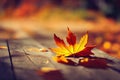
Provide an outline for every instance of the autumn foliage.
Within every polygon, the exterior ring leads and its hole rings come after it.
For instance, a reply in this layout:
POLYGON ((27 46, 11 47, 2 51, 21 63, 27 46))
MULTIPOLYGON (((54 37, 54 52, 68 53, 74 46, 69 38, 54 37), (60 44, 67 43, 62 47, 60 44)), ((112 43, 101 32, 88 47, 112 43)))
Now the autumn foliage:
POLYGON ((82 37, 78 43, 76 43, 76 38, 75 34, 72 33, 68 27, 68 34, 66 38, 66 39, 68 43, 68 45, 65 44, 65 42, 54 34, 54 39, 56 43, 56 45, 59 47, 55 48, 51 48, 51 50, 55 53, 56 53, 57 56, 69 56, 74 57, 89 56, 94 54, 92 52, 91 54, 91 49, 95 48, 93 47, 95 46, 88 46, 90 47, 86 46, 88 41, 88 33, 87 33, 83 36, 82 37))
POLYGON ((76 66, 80 65, 91 68, 100 68, 104 69, 102 68, 106 69, 108 66, 107 64, 109 60, 108 60, 105 58, 101 58, 93 56, 91 56, 95 54, 90 51, 95 47, 94 45, 88 46, 87 47, 88 39, 88 32, 82 36, 79 42, 77 43, 75 34, 68 28, 67 33, 66 42, 67 40, 68 45, 61 39, 57 36, 55 35, 57 34, 54 34, 54 38, 55 42, 58 47, 56 48, 50 48, 56 55, 56 56, 52 58, 59 63, 62 63, 68 65, 76 66))
POLYGON ((95 46, 91 45, 93 46, 86 46, 88 42, 88 32, 84 35, 83 35, 78 43, 77 43, 75 34, 73 33, 72 32, 68 27, 66 40, 68 44, 67 46, 66 43, 55 34, 54 33, 54 38, 55 42, 58 47, 56 48, 51 48, 51 49, 55 54, 56 52, 56 57, 54 57, 54 61, 55 60, 58 62, 63 62, 68 63, 69 61, 69 60, 65 58, 67 57, 75 57, 73 58, 85 57, 89 56, 94 55, 91 51, 95 46))

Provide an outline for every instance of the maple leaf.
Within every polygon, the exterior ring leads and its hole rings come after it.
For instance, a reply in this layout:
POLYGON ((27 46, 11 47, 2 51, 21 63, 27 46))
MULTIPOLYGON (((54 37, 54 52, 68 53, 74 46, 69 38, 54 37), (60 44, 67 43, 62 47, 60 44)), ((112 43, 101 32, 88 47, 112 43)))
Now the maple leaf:
POLYGON ((59 47, 55 48, 49 48, 55 53, 56 53, 57 56, 67 56, 74 57, 89 56, 94 54, 91 52, 91 48, 92 50, 95 46, 86 47, 88 40, 88 32, 84 35, 83 35, 78 43, 76 43, 76 37, 74 33, 72 33, 72 32, 68 27, 67 35, 66 39, 68 43, 68 45, 66 45, 64 41, 57 36, 56 35, 55 33, 54 35, 54 39, 56 43, 56 45, 59 47))

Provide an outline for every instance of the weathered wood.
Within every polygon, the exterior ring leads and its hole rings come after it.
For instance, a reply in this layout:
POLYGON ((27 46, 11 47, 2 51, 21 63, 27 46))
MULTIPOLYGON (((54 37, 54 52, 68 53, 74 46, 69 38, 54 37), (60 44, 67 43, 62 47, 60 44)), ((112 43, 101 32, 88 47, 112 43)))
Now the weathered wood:
MULTIPOLYGON (((58 64, 58 63, 55 64, 57 69, 60 69, 64 76, 67 80, 119 80, 120 78, 120 64, 115 62, 115 63, 110 65, 113 66, 106 69, 102 69, 90 68, 85 67, 81 65, 82 66, 70 66, 62 64, 58 64)), ((101 54, 101 58, 103 54, 104 56, 105 58, 109 58, 111 60, 116 61, 116 59, 109 57, 111 56, 105 55, 104 54, 105 53, 100 53, 99 51, 101 50, 95 49, 93 49, 93 53, 94 51, 95 50, 95 53, 99 54, 100 56, 101 54)))
MULTIPOLYGON (((106 53, 102 51, 97 49, 93 49, 92 52, 96 54, 95 55, 96 57, 105 58, 113 61, 114 62, 113 64, 111 63, 108 65, 112 66, 106 69, 101 69, 103 68, 98 69, 94 68, 88 68, 81 65, 82 66, 71 66, 58 63, 54 62, 53 62, 56 68, 60 70, 62 72, 63 76, 66 80, 120 80, 120 60, 117 59, 110 56, 106 53)), ((52 40, 45 39, 47 40, 41 39, 35 39, 47 47, 54 47, 55 44, 52 42, 50 41, 52 40), (46 43, 45 41, 49 42, 51 43, 46 43)))
POLYGON ((25 45, 24 41, 20 40, 21 41, 17 40, 18 41, 12 40, 14 41, 9 41, 9 45, 10 51, 12 58, 12 60, 15 72, 16 76, 16 79, 19 80, 42 80, 41 77, 38 76, 36 72, 37 67, 33 64, 25 54, 25 53, 23 49, 23 48, 25 45))
MULTIPOLYGON (((9 43, 10 52, 12 57, 12 60, 16 76, 16 79, 19 80, 43 80, 42 77, 38 76, 37 71, 38 70, 42 67, 53 67, 53 66, 46 57, 42 55, 40 56, 41 55, 36 56, 36 54, 34 56, 34 53, 37 53, 36 51, 31 52, 31 51, 28 50, 34 48, 40 49, 42 46, 34 41, 35 40, 29 39, 27 40, 10 40, 9 43)), ((43 54, 40 52, 38 52, 39 55, 40 53, 43 54)))
POLYGON ((91 51, 96 54, 94 55, 97 57, 99 57, 104 58, 112 60, 116 63, 120 63, 120 60, 116 58, 111 56, 103 51, 102 51, 98 49, 95 48, 91 51))
POLYGON ((7 46, 6 41, 0 40, 0 80, 14 80, 15 79, 14 76, 14 72, 12 71, 12 67, 10 58, 7 46))
MULTIPOLYGON (((113 63, 110 63, 110 66, 112 66, 106 69, 103 69, 89 68, 82 66, 70 66, 62 64, 56 63, 53 62, 56 68, 61 70, 61 71, 63 74, 65 78, 65 79, 70 80, 120 80, 120 60, 114 58, 110 56, 106 53, 102 51, 97 49, 93 49, 92 52, 96 54, 95 55, 96 57, 105 58, 113 61, 115 63, 111 64, 113 63)), ((46 44, 45 40, 42 40, 38 39, 36 40, 42 43, 46 46, 47 44, 47 46, 51 46, 53 45, 52 43, 46 44)), ((47 42, 52 42, 49 40, 47 40, 47 42)))
MULTIPOLYGON (((88 68, 81 65, 77 66, 72 66, 59 63, 56 62, 52 60, 52 58, 54 55, 53 53, 49 51, 47 52, 40 52, 39 49, 52 46, 54 45, 51 43, 46 43, 45 40, 40 41, 41 40, 37 41, 30 39, 25 39, 23 40, 10 40, 9 43, 9 47, 12 59, 13 64, 16 77, 17 80, 43 80, 43 78, 42 77, 37 75, 36 71, 44 67, 47 67, 56 68, 58 71, 59 69, 61 74, 62 72, 62 76, 63 78, 61 80, 94 80, 119 80, 120 78, 120 61, 108 55, 100 50, 96 49, 91 50, 95 53, 95 56, 108 59, 113 61, 115 63, 110 63, 110 65, 111 67, 106 68, 108 69, 101 69, 103 68, 98 69, 94 68, 88 68), (44 44, 43 46, 39 43, 43 43, 44 44)), ((59 73, 55 73, 54 76, 59 75, 59 73)), ((50 42, 50 40, 46 40, 46 41, 50 42)), ((44 80, 48 80, 50 79, 46 79, 44 80)))

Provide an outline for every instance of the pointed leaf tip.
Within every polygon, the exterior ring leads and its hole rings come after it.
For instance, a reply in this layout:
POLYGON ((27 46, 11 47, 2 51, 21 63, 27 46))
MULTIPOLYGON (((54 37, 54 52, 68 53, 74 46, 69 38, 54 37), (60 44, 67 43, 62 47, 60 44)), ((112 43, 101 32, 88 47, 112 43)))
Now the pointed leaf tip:
POLYGON ((66 46, 65 45, 64 41, 57 36, 56 35, 55 33, 54 35, 54 39, 56 43, 56 45, 58 45, 60 47, 66 46))
POLYGON ((67 27, 68 31, 70 30, 69 27, 67 27))
POLYGON ((75 45, 76 43, 76 36, 75 36, 73 32, 72 34, 72 32, 69 28, 68 26, 68 34, 66 38, 67 42, 71 45, 75 45))

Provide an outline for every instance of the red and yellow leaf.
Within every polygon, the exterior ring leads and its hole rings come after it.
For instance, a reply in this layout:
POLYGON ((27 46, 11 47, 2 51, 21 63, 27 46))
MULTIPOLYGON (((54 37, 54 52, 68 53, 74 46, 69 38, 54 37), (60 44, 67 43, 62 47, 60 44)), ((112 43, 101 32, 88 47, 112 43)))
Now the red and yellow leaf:
MULTIPOLYGON (((54 34, 54 39, 56 43, 56 45, 59 47, 55 48, 51 48, 51 50, 55 53, 56 53, 57 56, 64 56, 68 57, 66 56, 77 57, 81 57, 82 56, 83 57, 93 55, 93 52, 92 54, 91 49, 92 49, 96 46, 86 47, 88 40, 88 33, 87 33, 84 35, 82 37, 78 43, 76 43, 76 36, 75 36, 73 32, 72 34, 72 32, 68 27, 68 33, 66 39, 68 43, 68 45, 65 44, 65 42, 54 34)), ((60 57, 59 58, 61 61, 63 59, 63 61, 66 59, 64 59, 60 57)), ((58 58, 57 61, 59 61, 58 58)))
POLYGON ((87 33, 83 36, 82 37, 80 40, 78 44, 76 44, 75 48, 75 52, 78 52, 84 49, 88 41, 88 33, 87 33))
POLYGON ((78 65, 86 66, 84 67, 99 68, 106 68, 108 67, 107 62, 105 59, 99 58, 95 58, 90 55, 95 55, 90 51, 96 46, 91 45, 93 46, 87 46, 88 40, 88 33, 87 33, 81 37, 80 41, 77 43, 76 42, 76 37, 74 33, 72 33, 72 32, 68 27, 68 33, 66 39, 68 43, 68 45, 65 44, 65 42, 54 34, 54 39, 56 43, 56 45, 59 47, 55 48, 50 48, 55 54, 56 52, 56 55, 53 59, 58 62, 61 63, 69 65, 75 65, 76 67, 76 63, 78 65), (71 59, 71 56, 74 60, 74 58, 79 58, 77 59, 80 61, 77 62, 71 59), (78 57, 83 57, 81 58, 78 57))
POLYGON ((54 34, 54 39, 56 43, 56 45, 62 48, 65 47, 65 44, 63 40, 58 37, 54 34))
POLYGON ((56 56, 58 57, 53 57, 53 60, 58 61, 56 62, 61 63, 69 65, 76 65, 76 63, 69 59, 65 58, 65 56, 56 56))
POLYGON ((90 46, 83 49, 83 50, 74 54, 70 55, 72 58, 72 56, 77 57, 88 57, 86 56, 95 55, 90 51, 96 46, 90 46))

